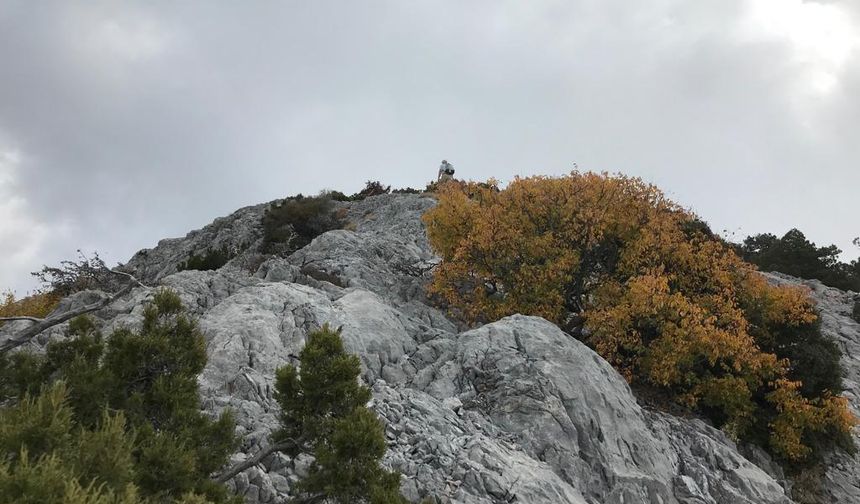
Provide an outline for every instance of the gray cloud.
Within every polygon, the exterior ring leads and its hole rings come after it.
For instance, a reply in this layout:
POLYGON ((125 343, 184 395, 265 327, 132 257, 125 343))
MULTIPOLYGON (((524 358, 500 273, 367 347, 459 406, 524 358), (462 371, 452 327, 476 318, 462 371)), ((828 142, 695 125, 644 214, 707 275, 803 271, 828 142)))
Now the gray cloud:
POLYGON ((850 239, 860 233, 851 216, 860 215, 857 141, 858 111, 860 11, 853 1, 816 2, 824 10, 809 11, 811 2, 762 0, 652 1, 586 0, 575 2, 314 2, 310 3, 148 2, 132 6, 112 2, 46 3, 0 0, 0 153, 18 153, 17 161, 0 173, 0 196, 15 202, 14 212, 0 203, 0 253, 17 258, 0 267, 0 286, 31 287, 27 272, 73 254, 76 248, 95 249, 117 262, 163 237, 180 235, 242 205, 327 187, 354 193, 369 178, 399 186, 423 186, 442 157, 452 160, 462 176, 479 179, 568 172, 575 160, 584 169, 619 171, 651 180, 720 229, 782 232, 797 225, 816 241, 851 248, 850 239), (814 22, 804 23, 804 30, 790 30, 794 14, 808 18, 837 35, 830 47, 817 42, 814 22), (755 17, 758 8, 780 15, 755 17))

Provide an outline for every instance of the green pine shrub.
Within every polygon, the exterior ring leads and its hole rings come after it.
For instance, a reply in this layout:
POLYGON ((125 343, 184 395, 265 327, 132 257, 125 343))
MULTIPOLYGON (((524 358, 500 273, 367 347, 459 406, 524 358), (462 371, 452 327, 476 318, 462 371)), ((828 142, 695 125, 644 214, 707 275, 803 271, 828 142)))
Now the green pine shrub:
MULTIPOLYGON (((82 492, 112 492, 105 502, 138 502, 125 499, 129 492, 155 502, 238 502, 225 487, 210 480, 210 475, 220 468, 237 446, 233 419, 228 412, 213 420, 202 413, 196 378, 206 365, 205 342, 196 322, 186 315, 178 295, 161 289, 146 308, 141 329, 120 328, 104 339, 90 319, 81 317, 70 322, 69 338, 48 344, 43 356, 19 352, 0 357, 0 389, 5 407, 0 410, 0 458, 7 461, 0 472, 13 486, 17 480, 37 481, 41 478, 48 480, 65 471, 77 475, 82 492)), ((67 502, 61 494, 53 494, 43 502, 67 502)), ((30 498, 21 493, 21 503, 30 498)))
POLYGON ((177 266, 177 271, 194 270, 203 271, 216 270, 225 265, 233 256, 225 245, 224 246, 220 248, 207 248, 203 254, 199 255, 192 253, 189 254, 188 258, 177 266))
POLYGON ((351 201, 359 201, 369 197, 391 193, 391 186, 384 186, 380 181, 367 181, 364 189, 350 197, 351 201))
POLYGON ((264 235, 262 248, 264 252, 283 254, 292 252, 308 244, 317 236, 327 231, 342 228, 345 223, 343 219, 338 217, 335 206, 329 195, 325 193, 315 197, 306 197, 301 195, 274 203, 265 212, 262 221, 264 235))
POLYGON ((282 409, 281 427, 274 436, 276 442, 289 444, 285 452, 294 457, 300 453, 311 453, 315 458, 308 476, 296 485, 301 498, 317 496, 329 502, 340 503, 402 504, 407 502, 399 493, 399 474, 390 472, 380 466, 379 462, 386 450, 384 432, 381 422, 366 406, 371 397, 370 390, 358 382, 361 368, 357 357, 346 352, 339 332, 325 327, 308 335, 306 344, 300 355, 301 369, 289 365, 277 370, 276 398, 282 409))
POLYGON ((110 414, 105 410, 98 425, 92 429, 81 429, 69 403, 68 386, 59 380, 36 396, 26 395, 14 406, 0 409, 0 449, 5 456, 0 464, 0 502, 65 503, 138 503, 138 489, 134 484, 133 433, 126 429, 126 419, 121 412, 110 414))
POLYGON ((327 191, 326 193, 330 199, 340 202, 346 202, 351 201, 351 197, 339 191, 333 190, 331 191, 327 191))

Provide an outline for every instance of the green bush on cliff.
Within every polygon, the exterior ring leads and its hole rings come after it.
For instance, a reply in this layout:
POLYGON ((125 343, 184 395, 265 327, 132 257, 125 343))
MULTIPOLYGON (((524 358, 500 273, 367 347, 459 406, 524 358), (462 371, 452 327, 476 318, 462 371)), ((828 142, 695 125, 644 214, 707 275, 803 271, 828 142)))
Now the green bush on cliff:
POLYGON ((391 186, 384 186, 380 181, 366 181, 365 188, 350 197, 351 201, 360 201, 369 197, 391 193, 391 186))
POLYGON ((177 294, 162 289, 145 309, 141 330, 118 329, 108 338, 103 338, 89 318, 77 318, 70 325, 68 339, 50 343, 42 356, 20 352, 0 358, 0 388, 5 406, 0 411, 0 457, 5 461, 0 470, 0 502, 77 502, 138 502, 138 498, 159 502, 192 502, 195 495, 210 502, 233 502, 225 487, 210 480, 210 474, 221 467, 236 447, 233 420, 228 413, 214 420, 202 414, 196 378, 206 364, 204 341, 195 321, 186 315, 177 294))
POLYGON ((225 265, 232 257, 232 255, 226 246, 219 248, 207 248, 205 252, 200 255, 193 253, 189 254, 188 258, 177 266, 177 271, 194 270, 203 271, 216 270, 225 265))
POLYGON ((342 217, 337 212, 333 201, 328 194, 323 194, 313 197, 307 197, 300 195, 274 203, 266 211, 262 219, 263 231, 263 252, 287 254, 308 244, 317 236, 327 231, 342 228, 344 224, 342 217))
POLYGON ((281 428, 274 436, 277 442, 290 445, 284 451, 293 457, 301 453, 313 454, 315 459, 310 469, 310 474, 296 485, 302 498, 314 498, 339 503, 403 504, 407 502, 399 493, 400 474, 389 472, 378 464, 386 449, 383 427, 376 415, 365 406, 372 396, 368 388, 359 384, 360 363, 357 357, 346 352, 339 332, 325 327, 308 335, 307 342, 300 355, 301 369, 289 365, 277 370, 276 398, 282 409, 281 428))

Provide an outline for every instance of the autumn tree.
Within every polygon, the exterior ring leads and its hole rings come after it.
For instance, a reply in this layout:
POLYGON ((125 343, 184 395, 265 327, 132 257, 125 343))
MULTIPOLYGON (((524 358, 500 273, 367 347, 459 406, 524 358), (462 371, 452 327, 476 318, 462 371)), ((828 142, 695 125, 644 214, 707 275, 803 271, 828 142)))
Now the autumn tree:
MULTIPOLYGON (((0 318, 9 318, 19 316, 25 316, 43 318, 50 314, 56 307, 61 297, 57 294, 50 292, 37 292, 19 299, 10 291, 4 293, 0 293, 0 318)), ((4 323, 0 320, 0 327, 4 323)))
POLYGON ((502 190, 491 184, 447 184, 439 189, 437 206, 423 216, 430 242, 442 259, 429 290, 469 322, 488 322, 515 313, 538 315, 553 321, 590 344, 630 381, 662 389, 682 403, 703 412, 734 436, 763 443, 785 461, 807 461, 839 441, 848 447, 854 419, 840 394, 842 387, 838 364, 816 326, 817 317, 813 304, 801 288, 771 285, 711 232, 695 215, 667 199, 656 187, 636 178, 573 172, 569 176, 517 178, 502 190), (798 335, 823 346, 825 368, 813 387, 804 387, 805 371, 789 362, 798 335))

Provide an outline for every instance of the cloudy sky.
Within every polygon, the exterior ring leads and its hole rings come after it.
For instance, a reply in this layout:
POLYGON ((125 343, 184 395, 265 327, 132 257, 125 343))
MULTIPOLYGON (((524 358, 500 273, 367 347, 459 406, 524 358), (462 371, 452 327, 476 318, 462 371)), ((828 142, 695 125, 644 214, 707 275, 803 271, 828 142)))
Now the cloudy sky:
POLYGON ((165 237, 180 236, 244 205, 329 187, 352 194, 371 178, 396 186, 422 186, 434 176, 441 158, 449 159, 463 178, 509 180, 513 175, 564 174, 577 162, 579 169, 627 173, 655 183, 712 224, 740 236, 798 227, 819 244, 837 243, 850 259, 860 253, 850 242, 860 229, 860 1, 704 0, 401 1, 155 2, 0 0, 0 286, 24 292, 35 287, 28 272, 75 255, 75 249, 96 250, 113 265, 165 237))

